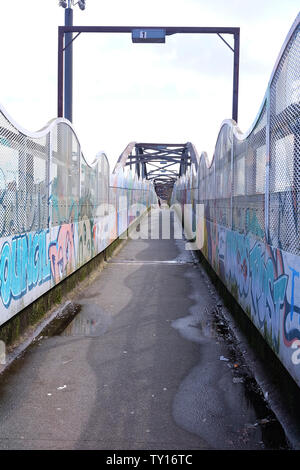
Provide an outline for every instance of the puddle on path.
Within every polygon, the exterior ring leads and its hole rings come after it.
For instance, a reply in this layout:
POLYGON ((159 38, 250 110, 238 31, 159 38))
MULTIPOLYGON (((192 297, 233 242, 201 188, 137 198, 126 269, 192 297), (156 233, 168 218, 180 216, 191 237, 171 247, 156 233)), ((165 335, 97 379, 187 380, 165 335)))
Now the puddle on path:
POLYGON ((106 333, 112 322, 112 316, 95 304, 85 304, 81 304, 81 311, 75 317, 67 326, 61 334, 61 336, 72 336, 76 337, 80 336, 97 337, 102 335, 106 333))
POLYGON ((97 337, 106 333, 112 322, 112 318, 110 314, 96 304, 80 302, 71 306, 65 313, 60 315, 43 331, 43 337, 52 336, 87 337, 97 337))

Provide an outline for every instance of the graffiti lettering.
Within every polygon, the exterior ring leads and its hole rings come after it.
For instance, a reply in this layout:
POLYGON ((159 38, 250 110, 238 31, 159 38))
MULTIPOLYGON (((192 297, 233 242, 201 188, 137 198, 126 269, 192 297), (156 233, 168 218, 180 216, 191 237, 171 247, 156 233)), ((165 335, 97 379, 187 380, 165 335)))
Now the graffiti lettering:
MULTIPOLYGON (((48 193, 46 184, 43 182, 34 184, 32 177, 28 176, 23 184, 26 189, 18 189, 11 183, 5 185, 4 189, 1 188, 0 195, 0 237, 16 233, 21 233, 26 231, 39 230, 48 226, 48 193)), ((2 185, 4 176, 1 174, 1 187, 2 185)))
POLYGON ((48 259, 47 240, 48 231, 41 231, 33 234, 31 233, 21 235, 14 237, 9 243, 8 241, 3 244, 0 257, 0 274, 1 296, 2 301, 5 307, 8 308, 12 298, 17 299, 23 296, 26 292, 34 287, 47 281, 50 279, 50 264, 48 259))
POLYGON ((230 231, 227 231, 226 238, 226 245, 225 268, 226 275, 232 282, 236 282, 238 288, 238 292, 240 296, 246 297, 248 293, 249 287, 249 241, 248 237, 238 233, 230 231))
POLYGON ((292 349, 296 349, 292 354, 291 360, 294 365, 299 365, 300 363, 300 342, 299 340, 295 340, 292 344, 291 347, 292 349))
POLYGON ((295 339, 300 339, 300 310, 299 305, 295 305, 295 300, 296 288, 295 290, 296 283, 296 279, 298 279, 300 273, 292 267, 288 267, 292 273, 291 283, 291 287, 290 304, 287 303, 283 324, 283 336, 284 342, 289 348, 295 339))
POLYGON ((271 335, 271 342, 277 351, 279 346, 280 312, 284 305, 286 289, 288 280, 288 276, 279 272, 278 265, 282 267, 282 263, 276 259, 277 255, 274 257, 272 251, 265 264, 265 254, 264 245, 260 243, 256 243, 250 252, 250 267, 251 289, 251 295, 253 311, 260 328, 266 328, 266 333, 271 335))
POLYGON ((49 255, 51 266, 51 272, 53 278, 56 284, 63 278, 75 270, 75 256, 74 233, 74 224, 65 224, 59 227, 57 238, 55 242, 50 244, 49 251, 49 255))

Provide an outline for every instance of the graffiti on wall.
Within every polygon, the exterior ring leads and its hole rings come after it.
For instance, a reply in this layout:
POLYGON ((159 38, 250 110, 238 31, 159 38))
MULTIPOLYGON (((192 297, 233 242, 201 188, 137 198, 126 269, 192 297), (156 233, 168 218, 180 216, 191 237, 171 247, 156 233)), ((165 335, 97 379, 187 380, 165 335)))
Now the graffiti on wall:
POLYGON ((274 249, 261 243, 255 243, 250 252, 250 270, 252 311, 254 315, 254 320, 261 330, 263 327, 265 336, 270 335, 269 341, 277 352, 279 351, 280 333, 280 319, 285 308, 286 289, 288 281, 288 277, 284 272, 283 260, 280 250, 274 249))
POLYGON ((74 271, 76 266, 75 259, 74 224, 64 224, 59 227, 57 237, 55 241, 50 244, 49 251, 49 255, 51 266, 51 271, 53 279, 57 283, 66 276, 74 271))
MULTIPOLYGON (((55 227, 23 233, 19 235, 2 238, 2 246, 0 243, 0 292, 2 308, 9 309, 12 301, 22 301, 19 308, 24 308, 27 294, 37 290, 33 298, 40 295, 46 290, 39 288, 47 283, 51 282, 51 286, 56 284, 106 248, 117 235, 117 229, 114 224, 117 217, 117 208, 111 206, 110 214, 91 219, 85 218, 78 222, 65 223, 55 227)), ((32 296, 28 302, 32 301, 32 296)))
MULTIPOLYGON (((218 248, 208 248, 207 253, 209 262, 213 265, 214 261, 214 251, 218 252, 218 273, 229 289, 236 298, 246 309, 252 320, 260 330, 275 351, 279 352, 281 339, 286 346, 290 347, 295 340, 300 340, 300 315, 299 296, 296 301, 296 290, 300 285, 300 272, 285 261, 285 254, 277 248, 273 248, 249 234, 245 235, 219 226, 218 231, 218 248)), ((211 237, 214 232, 211 228, 213 224, 206 221, 206 233, 208 247, 215 247, 215 236, 211 237)))
POLYGON ((238 295, 241 297, 247 297, 249 290, 249 239, 244 235, 237 232, 229 231, 229 229, 226 233, 225 264, 225 274, 229 283, 235 283, 238 290, 238 295))
POLYGON ((19 299, 36 286, 44 283, 50 279, 50 265, 48 253, 49 235, 49 230, 43 230, 33 233, 27 233, 13 237, 2 244, 0 258, 0 286, 1 298, 3 305, 7 308, 9 307, 12 299, 19 299))
POLYGON ((284 313, 283 324, 283 339, 286 346, 288 347, 292 346, 294 342, 300 339, 300 305, 296 303, 296 292, 299 290, 300 272, 293 267, 288 265, 289 276, 290 280, 290 302, 286 302, 286 309, 284 313))

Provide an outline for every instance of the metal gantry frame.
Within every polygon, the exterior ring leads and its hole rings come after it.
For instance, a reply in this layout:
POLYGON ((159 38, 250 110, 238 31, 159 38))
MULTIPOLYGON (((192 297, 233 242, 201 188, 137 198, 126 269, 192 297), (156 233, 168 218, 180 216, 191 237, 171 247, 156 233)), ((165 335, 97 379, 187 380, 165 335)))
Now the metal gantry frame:
POLYGON ((232 119, 237 122, 238 118, 238 100, 239 78, 239 61, 240 39, 240 28, 236 27, 175 27, 121 26, 60 26, 58 29, 58 117, 64 117, 66 108, 69 110, 69 115, 72 117, 72 99, 67 97, 71 102, 66 102, 66 97, 64 93, 64 83, 72 83, 72 64, 70 61, 66 71, 64 71, 64 54, 67 48, 72 46, 73 41, 82 33, 132 33, 134 29, 149 30, 154 30, 161 29, 165 30, 166 35, 181 34, 217 34, 232 51, 234 55, 233 66, 233 86, 232 109, 232 119), (220 35, 229 34, 233 35, 234 41, 233 49, 228 42, 220 35), (71 39, 73 33, 77 33, 75 37, 71 39), (68 42, 64 39, 68 35, 68 42))

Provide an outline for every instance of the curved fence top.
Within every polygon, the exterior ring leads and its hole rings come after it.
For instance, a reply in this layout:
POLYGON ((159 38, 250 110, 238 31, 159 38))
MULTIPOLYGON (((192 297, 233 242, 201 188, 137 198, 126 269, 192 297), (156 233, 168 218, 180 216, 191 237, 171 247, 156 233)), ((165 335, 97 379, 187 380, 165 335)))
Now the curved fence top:
MULTIPOLYGON (((220 130, 218 136, 216 140, 216 148, 218 140, 220 134, 223 126, 227 126, 231 127, 235 137, 239 140, 243 140, 247 139, 252 132, 256 126, 264 110, 268 96, 270 92, 270 88, 276 74, 278 67, 287 48, 290 43, 292 37, 299 28, 300 22, 300 14, 299 12, 291 27, 289 31, 278 55, 269 80, 265 94, 257 114, 249 128, 244 132, 240 129, 237 123, 231 119, 226 119, 221 123, 220 130)), ((205 161, 208 169, 212 164, 214 159, 215 151, 211 159, 210 159, 206 151, 202 151, 199 160, 203 157, 205 161)), ((299 89, 299 83, 298 86, 299 89)))

